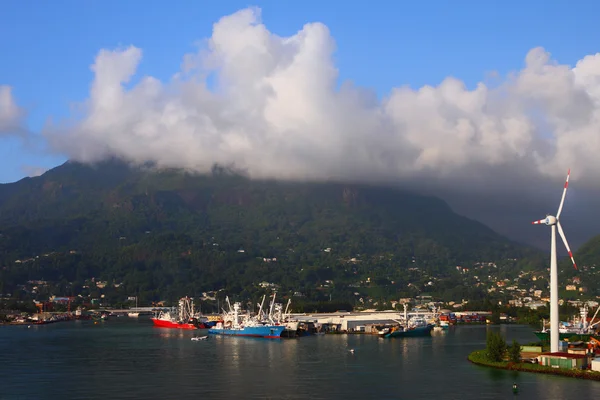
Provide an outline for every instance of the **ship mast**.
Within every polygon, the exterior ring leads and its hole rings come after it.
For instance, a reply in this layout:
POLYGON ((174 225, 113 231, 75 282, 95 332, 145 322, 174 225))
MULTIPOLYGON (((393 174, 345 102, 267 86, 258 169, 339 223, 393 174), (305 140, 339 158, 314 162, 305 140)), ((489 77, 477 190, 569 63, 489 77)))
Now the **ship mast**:
POLYGON ((269 320, 270 318, 271 323, 274 323, 273 318, 273 310, 275 302, 276 294, 276 292, 273 293, 273 298, 270 305, 269 320))
POLYGON ((227 297, 226 295, 226 301, 229 307, 230 312, 232 309, 229 299, 228 295, 227 297))
POLYGON ((262 319, 262 313, 264 302, 266 298, 266 295, 263 295, 263 298, 261 302, 258 314, 258 318, 261 319, 262 319))
POLYGON ((238 313, 240 309, 240 304, 241 303, 238 302, 234 303, 233 311, 234 313, 234 320, 232 326, 234 328, 238 328, 239 326, 238 317, 238 313))
POLYGON ((288 300, 284 313, 284 318, 289 316, 288 313, 289 307, 291 303, 291 299, 288 299, 288 300))

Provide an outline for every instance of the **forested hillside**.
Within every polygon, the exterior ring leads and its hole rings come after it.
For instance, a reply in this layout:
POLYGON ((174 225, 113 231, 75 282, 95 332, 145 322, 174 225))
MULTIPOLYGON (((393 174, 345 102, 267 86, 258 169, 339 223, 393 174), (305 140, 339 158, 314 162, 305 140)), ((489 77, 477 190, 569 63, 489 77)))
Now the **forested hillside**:
POLYGON ((38 177, 0 186, 0 292, 14 291, 16 285, 27 280, 40 279, 75 283, 74 287, 92 277, 122 283, 131 291, 153 299, 171 298, 221 288, 243 294, 252 293, 262 281, 278 284, 284 292, 300 292, 309 298, 350 297, 358 286, 366 286, 386 297, 409 292, 408 283, 416 279, 438 278, 437 286, 431 290, 440 292, 472 289, 458 288, 452 278, 457 265, 471 265, 476 262, 495 262, 513 270, 540 267, 537 251, 511 242, 480 223, 455 214, 441 199, 408 193, 398 189, 339 183, 292 183, 269 181, 253 181, 218 167, 205 177, 176 170, 156 170, 149 168, 132 168, 115 160, 92 166, 69 162, 38 177))

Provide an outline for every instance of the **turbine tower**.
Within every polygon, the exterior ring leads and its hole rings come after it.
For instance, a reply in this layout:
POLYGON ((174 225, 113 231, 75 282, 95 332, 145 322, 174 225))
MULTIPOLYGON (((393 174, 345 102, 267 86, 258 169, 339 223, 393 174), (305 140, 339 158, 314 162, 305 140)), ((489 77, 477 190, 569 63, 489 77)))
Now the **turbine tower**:
POLYGON ((550 267, 550 342, 551 352, 558 352, 559 344, 559 312, 557 259, 556 244, 556 229, 558 226, 558 231, 567 250, 575 268, 577 267, 563 230, 559 220, 564 203, 568 186, 570 173, 569 169, 564 187, 563 193, 556 216, 547 215, 545 219, 532 222, 532 224, 545 224, 551 227, 551 244, 550 267))

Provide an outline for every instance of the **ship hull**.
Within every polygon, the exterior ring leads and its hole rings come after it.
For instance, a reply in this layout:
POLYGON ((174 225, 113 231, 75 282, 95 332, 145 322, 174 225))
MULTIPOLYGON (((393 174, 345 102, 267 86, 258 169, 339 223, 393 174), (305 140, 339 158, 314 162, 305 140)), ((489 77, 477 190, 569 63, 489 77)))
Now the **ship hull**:
POLYGON ((418 327, 404 331, 394 331, 384 335, 385 338, 408 337, 418 337, 431 336, 431 332, 433 328, 433 325, 426 325, 428 326, 418 327))
MULTIPOLYGON (((592 336, 596 339, 600 339, 600 336, 591 334, 580 334, 573 332, 569 332, 565 333, 561 332, 559 335, 559 340, 569 339, 575 336, 579 337, 581 341, 582 340, 588 342, 592 336)), ((534 331, 534 334, 543 342, 549 343, 550 339, 550 332, 534 331)))
POLYGON ((257 337, 262 338, 277 339, 281 338, 281 335, 285 328, 284 326, 258 326, 254 327, 246 327, 238 329, 224 328, 213 328, 209 329, 208 333, 210 334, 232 336, 257 337))
POLYGON ((190 330, 194 330, 199 329, 196 325, 189 323, 178 323, 166 320, 159 319, 155 318, 151 318, 154 324, 154 326, 164 328, 179 329, 190 330))

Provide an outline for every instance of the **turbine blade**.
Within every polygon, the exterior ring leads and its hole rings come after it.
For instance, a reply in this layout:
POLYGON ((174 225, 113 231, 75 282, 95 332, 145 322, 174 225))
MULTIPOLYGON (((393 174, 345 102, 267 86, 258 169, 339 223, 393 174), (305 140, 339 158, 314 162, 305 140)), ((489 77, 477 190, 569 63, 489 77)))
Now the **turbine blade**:
POLYGON ((570 258, 576 270, 578 269, 576 264, 569 246, 565 236, 564 232, 560 223, 560 222, 557 223, 558 229, 559 235, 560 235, 567 250, 570 258))
POLYGON ((532 224, 545 224, 546 219, 542 219, 542 220, 533 221, 532 224))
POLYGON ((570 169, 569 169, 564 187, 562 196, 561 200, 557 213, 556 218, 558 219, 560 216, 564 203, 568 187, 569 180, 570 174, 570 169))

